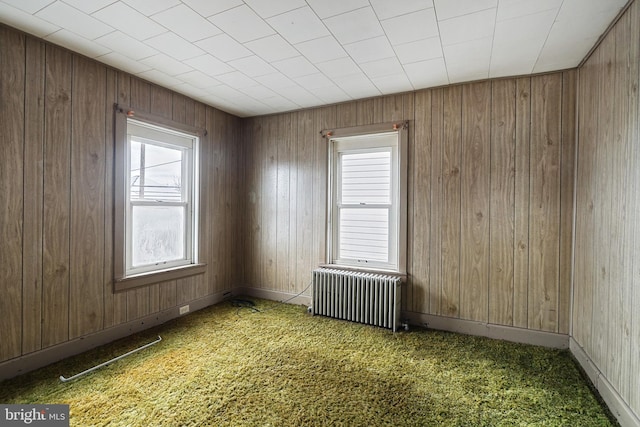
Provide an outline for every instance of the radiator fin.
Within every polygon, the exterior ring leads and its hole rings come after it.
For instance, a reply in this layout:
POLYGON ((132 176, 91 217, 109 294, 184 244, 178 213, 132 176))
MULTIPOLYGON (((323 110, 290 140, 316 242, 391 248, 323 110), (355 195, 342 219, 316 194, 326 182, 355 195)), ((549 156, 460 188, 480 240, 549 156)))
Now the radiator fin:
POLYGON ((401 278, 393 275, 359 272, 325 268, 319 268, 313 271, 313 288, 312 311, 314 315, 320 315, 397 330, 400 325, 400 302, 401 278))

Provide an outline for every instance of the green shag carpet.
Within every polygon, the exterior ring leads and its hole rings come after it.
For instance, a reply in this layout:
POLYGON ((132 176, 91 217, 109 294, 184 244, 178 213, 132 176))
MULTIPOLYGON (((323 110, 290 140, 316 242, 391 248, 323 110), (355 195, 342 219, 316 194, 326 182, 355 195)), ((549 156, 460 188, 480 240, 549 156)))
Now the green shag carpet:
POLYGON ((0 403, 43 404, 70 404, 71 426, 483 426, 607 426, 616 424, 591 390, 568 352, 450 333, 419 329, 394 334, 389 330, 306 314, 305 307, 254 299, 255 306, 228 301, 16 378, 0 383, 0 403), (157 344, 68 383, 59 381, 60 374, 68 377, 154 340, 159 334, 163 340, 157 344))

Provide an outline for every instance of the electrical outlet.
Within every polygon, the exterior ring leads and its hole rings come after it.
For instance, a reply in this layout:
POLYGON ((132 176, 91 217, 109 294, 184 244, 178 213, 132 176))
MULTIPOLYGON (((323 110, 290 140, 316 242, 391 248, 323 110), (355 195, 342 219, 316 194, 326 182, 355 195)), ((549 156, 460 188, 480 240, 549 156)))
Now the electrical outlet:
POLYGON ((183 315, 189 312, 190 309, 188 304, 179 308, 179 314, 182 315, 183 315))

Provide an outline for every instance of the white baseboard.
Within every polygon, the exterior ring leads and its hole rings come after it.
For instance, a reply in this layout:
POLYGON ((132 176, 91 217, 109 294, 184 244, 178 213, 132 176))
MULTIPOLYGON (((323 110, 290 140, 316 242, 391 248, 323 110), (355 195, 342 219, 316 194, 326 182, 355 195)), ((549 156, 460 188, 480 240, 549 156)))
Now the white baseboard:
POLYGON ((433 329, 486 337, 520 343, 536 345, 552 348, 565 349, 569 348, 569 336, 564 334, 560 334, 492 324, 481 322, 425 314, 413 312, 403 312, 403 319, 407 319, 410 324, 427 327, 433 329))
MULTIPOLYGON (((20 375, 48 365, 58 361, 119 339, 164 323, 170 320, 181 316, 179 312, 179 305, 169 309, 88 335, 62 343, 0 363, 0 381, 20 375)), ((191 313, 222 301, 226 295, 219 293, 188 302, 191 313)))
POLYGON ((640 417, 635 413, 618 393, 604 375, 594 363, 582 347, 571 336, 570 341, 570 350, 583 369, 602 398, 612 413, 616 418, 622 427, 636 427, 640 426, 640 417))

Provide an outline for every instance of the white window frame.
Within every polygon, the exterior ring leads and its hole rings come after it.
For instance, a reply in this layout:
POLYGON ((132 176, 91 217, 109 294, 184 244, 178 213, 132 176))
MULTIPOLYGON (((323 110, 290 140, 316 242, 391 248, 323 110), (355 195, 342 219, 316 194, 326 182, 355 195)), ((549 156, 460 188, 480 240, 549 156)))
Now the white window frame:
POLYGON ((142 113, 133 113, 132 110, 116 106, 114 177, 114 291, 123 290, 203 273, 206 266, 198 261, 200 218, 199 195, 200 190, 199 151, 200 141, 204 132, 191 127, 142 113), (183 258, 179 259, 134 266, 132 260, 132 224, 133 210, 135 206, 182 206, 185 210, 183 258), (131 138, 153 145, 181 150, 183 153, 180 201, 132 200, 131 195, 131 138))
POLYGON ((402 123, 385 123, 385 124, 325 131, 328 142, 328 186, 327 235, 328 239, 327 250, 327 264, 356 269, 390 272, 406 274, 406 269, 407 189, 406 158, 408 134, 408 122, 402 123), (358 208, 358 205, 344 205, 340 203, 340 160, 343 154, 379 151, 391 151, 391 186, 392 196, 390 206, 370 204, 360 208, 389 209, 389 240, 388 244, 389 254, 388 262, 362 259, 361 260, 342 257, 339 248, 339 239, 340 210, 344 208, 358 208))

